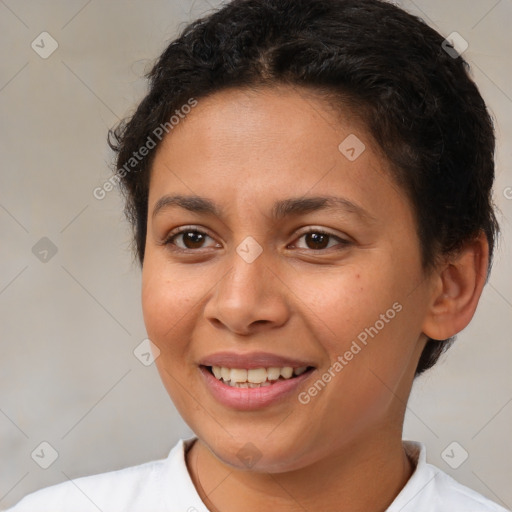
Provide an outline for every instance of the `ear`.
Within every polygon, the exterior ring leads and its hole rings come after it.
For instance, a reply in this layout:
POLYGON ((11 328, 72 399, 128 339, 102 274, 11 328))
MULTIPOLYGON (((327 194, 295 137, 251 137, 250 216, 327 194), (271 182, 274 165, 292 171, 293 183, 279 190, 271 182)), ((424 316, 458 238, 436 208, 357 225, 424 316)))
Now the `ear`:
POLYGON ((474 314, 486 281, 489 257, 489 246, 485 233, 481 231, 478 237, 466 243, 461 250, 454 255, 447 258, 435 273, 432 290, 430 305, 423 324, 423 333, 434 340, 442 340, 450 338, 465 328, 471 320, 474 314))

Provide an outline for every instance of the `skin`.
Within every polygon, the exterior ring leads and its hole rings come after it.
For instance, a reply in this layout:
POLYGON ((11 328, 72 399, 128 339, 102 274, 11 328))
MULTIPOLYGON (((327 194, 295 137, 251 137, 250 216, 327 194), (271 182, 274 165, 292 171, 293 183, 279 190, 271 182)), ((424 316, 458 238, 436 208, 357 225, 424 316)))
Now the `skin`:
POLYGON ((402 448, 401 436, 405 408, 419 357, 428 336, 443 340, 464 328, 472 317, 484 283, 488 251, 483 235, 427 274, 422 267, 414 214, 407 196, 390 178, 389 165, 365 128, 348 110, 340 116, 310 90, 279 87, 255 90, 228 89, 201 100, 191 113, 165 138, 154 159, 150 181, 148 226, 142 275, 142 306, 148 336, 161 351, 156 363, 163 382, 177 409, 199 438, 187 454, 187 466, 199 494, 210 510, 252 512, 274 504, 280 510, 385 511, 415 470, 402 448), (260 351, 307 360, 316 369, 298 391, 307 391, 351 345, 358 335, 377 321, 396 302, 403 307, 308 404, 302 404, 295 396, 255 411, 238 411, 218 403, 203 382, 198 367, 199 358, 221 351, 260 351), (270 215, 273 202, 286 198, 335 194, 364 208, 367 220, 346 210, 318 210, 274 221, 270 215), (165 208, 152 218, 155 203, 166 194, 201 195, 216 202, 225 212, 221 217, 186 210, 176 206, 165 208), (350 134, 355 134, 367 147, 355 161, 349 161, 337 147, 350 134), (250 235, 264 250, 251 264, 242 259, 235 249, 250 235), (182 235, 174 238, 174 245, 163 243, 175 229, 190 226, 208 235, 199 242, 182 235), (261 458, 249 469, 236 453, 250 441, 261 458), (323 245, 303 234, 309 226, 333 234, 323 245))

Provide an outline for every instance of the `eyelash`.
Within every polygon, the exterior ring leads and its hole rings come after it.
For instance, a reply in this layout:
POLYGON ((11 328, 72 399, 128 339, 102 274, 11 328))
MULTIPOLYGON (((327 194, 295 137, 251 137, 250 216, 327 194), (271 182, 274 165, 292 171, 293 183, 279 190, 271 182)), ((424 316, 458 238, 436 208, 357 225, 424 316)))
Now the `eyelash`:
MULTIPOLYGON (((184 249, 180 247, 177 247, 173 240, 180 235, 191 232, 200 234, 212 238, 208 233, 197 229, 193 226, 185 226, 176 231, 170 233, 168 237, 162 242, 162 245, 169 246, 174 251, 185 253, 197 252, 205 248, 191 249, 184 249)), ((329 240, 335 238, 342 247, 348 246, 350 242, 324 230, 317 228, 309 228, 308 230, 300 234, 297 238, 301 238, 308 234, 314 233, 330 237, 329 240)), ((328 248, 318 249, 305 249, 301 248, 300 250, 312 251, 317 253, 326 251, 333 248, 332 247, 328 248)))

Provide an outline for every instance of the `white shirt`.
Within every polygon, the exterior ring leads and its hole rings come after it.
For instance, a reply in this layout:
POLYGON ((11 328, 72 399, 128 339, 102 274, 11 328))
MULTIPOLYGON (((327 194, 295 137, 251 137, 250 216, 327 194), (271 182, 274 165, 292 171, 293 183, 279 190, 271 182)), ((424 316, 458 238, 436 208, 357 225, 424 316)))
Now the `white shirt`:
MULTIPOLYGON (((171 450, 167 458, 149 462, 115 471, 78 478, 45 488, 28 495, 7 512, 209 512, 199 496, 188 472, 185 460, 185 451, 196 438, 186 440, 180 440, 171 450)), ((436 467, 426 462, 426 448, 421 442, 404 441, 404 448, 417 467, 407 483, 386 512, 510 512, 476 492, 458 482, 436 467)))

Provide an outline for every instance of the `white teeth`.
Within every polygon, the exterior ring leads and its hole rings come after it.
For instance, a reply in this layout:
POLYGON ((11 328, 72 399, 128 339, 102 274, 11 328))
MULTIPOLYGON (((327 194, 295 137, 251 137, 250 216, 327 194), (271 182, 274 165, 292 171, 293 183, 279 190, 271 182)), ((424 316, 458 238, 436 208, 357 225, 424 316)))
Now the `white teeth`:
POLYGON ((247 373, 247 379, 250 383, 259 384, 266 381, 267 379, 267 372, 265 368, 260 368, 256 369, 249 369, 247 373))
POLYGON ((274 381, 279 379, 280 375, 280 368, 275 367, 271 367, 267 369, 267 377, 269 381, 274 381))
POLYGON ((293 368, 291 367, 282 367, 280 371, 281 376, 285 379, 290 379, 293 374, 293 368))
POLYGON ((247 381, 247 377, 248 371, 245 369, 231 369, 230 374, 230 380, 233 382, 237 382, 241 383, 247 381))
POLYGON ((295 368, 289 367, 279 367, 260 368, 242 369, 212 366, 212 373, 216 378, 233 387, 252 388, 263 387, 271 385, 273 381, 277 381, 281 378, 286 380, 296 376, 302 375, 308 368, 307 366, 295 368))

